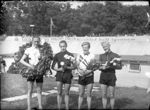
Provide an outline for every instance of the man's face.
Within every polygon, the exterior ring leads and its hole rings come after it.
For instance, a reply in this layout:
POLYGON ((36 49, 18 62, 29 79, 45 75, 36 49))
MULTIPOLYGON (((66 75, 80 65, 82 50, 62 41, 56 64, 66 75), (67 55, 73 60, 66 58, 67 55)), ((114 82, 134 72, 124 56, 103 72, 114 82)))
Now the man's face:
POLYGON ((84 53, 90 52, 89 51, 89 45, 83 45, 82 48, 84 53))
POLYGON ((40 39, 38 38, 33 38, 33 42, 32 40, 34 46, 37 47, 38 47, 40 43, 40 39))
POLYGON ((60 43, 59 45, 62 52, 66 51, 67 45, 64 43, 60 43))
POLYGON ((108 44, 103 44, 102 46, 105 52, 109 52, 110 50, 110 45, 108 44))
POLYGON ((14 55, 14 59, 16 62, 19 61, 19 56, 18 55, 14 55))

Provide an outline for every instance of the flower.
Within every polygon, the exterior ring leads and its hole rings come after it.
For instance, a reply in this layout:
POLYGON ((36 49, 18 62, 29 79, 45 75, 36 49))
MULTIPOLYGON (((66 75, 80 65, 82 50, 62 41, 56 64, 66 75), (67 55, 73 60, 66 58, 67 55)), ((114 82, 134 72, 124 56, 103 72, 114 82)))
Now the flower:
POLYGON ((60 62, 60 65, 63 66, 66 64, 64 62, 60 62))

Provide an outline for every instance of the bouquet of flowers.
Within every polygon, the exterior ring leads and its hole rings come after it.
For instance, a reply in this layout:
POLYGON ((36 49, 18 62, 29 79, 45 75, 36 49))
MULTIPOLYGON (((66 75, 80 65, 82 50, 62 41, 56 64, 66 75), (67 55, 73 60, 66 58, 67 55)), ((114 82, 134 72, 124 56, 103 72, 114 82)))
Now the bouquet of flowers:
MULTIPOLYGON (((99 69, 100 64, 98 63, 96 63, 92 62, 94 63, 89 63, 86 69, 89 70, 95 71, 95 70, 99 69)), ((80 73, 78 74, 83 73, 86 71, 79 69, 78 73, 79 72, 80 73)), ((86 75, 79 75, 81 76, 82 76, 81 80, 84 80, 85 79, 86 75)))
POLYGON ((71 61, 71 63, 74 63, 75 62, 75 58, 73 56, 66 54, 65 53, 64 57, 66 60, 65 61, 61 61, 60 63, 61 67, 65 70, 64 71, 68 68, 66 67, 69 66, 71 61))
POLYGON ((106 66, 106 69, 112 67, 116 69, 121 69, 122 68, 121 59, 122 58, 114 58, 110 61, 106 61, 106 63, 105 64, 101 64, 101 66, 106 66))
POLYGON ((66 59, 72 61, 70 62, 75 62, 75 57, 71 56, 67 54, 65 54, 64 57, 66 59))
POLYGON ((98 63, 94 62, 96 63, 91 63, 87 66, 87 70, 91 70, 94 71, 98 69, 99 69, 100 63, 98 63))

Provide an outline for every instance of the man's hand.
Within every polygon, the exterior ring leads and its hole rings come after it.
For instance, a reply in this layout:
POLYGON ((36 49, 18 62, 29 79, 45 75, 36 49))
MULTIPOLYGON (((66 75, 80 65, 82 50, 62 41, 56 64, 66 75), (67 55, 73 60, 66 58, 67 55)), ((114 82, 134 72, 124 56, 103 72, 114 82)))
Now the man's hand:
POLYGON ((34 67, 36 66, 32 65, 29 67, 34 70, 36 68, 34 67))
POLYGON ((77 70, 80 76, 84 76, 85 73, 83 72, 85 71, 79 68, 77 70))
POLYGON ((94 71, 90 70, 85 70, 84 73, 86 75, 94 71))
POLYGON ((104 70, 108 68, 106 65, 103 65, 99 67, 100 70, 104 70))
POLYGON ((64 72, 64 68, 62 67, 61 66, 58 70, 58 71, 63 72, 64 72))

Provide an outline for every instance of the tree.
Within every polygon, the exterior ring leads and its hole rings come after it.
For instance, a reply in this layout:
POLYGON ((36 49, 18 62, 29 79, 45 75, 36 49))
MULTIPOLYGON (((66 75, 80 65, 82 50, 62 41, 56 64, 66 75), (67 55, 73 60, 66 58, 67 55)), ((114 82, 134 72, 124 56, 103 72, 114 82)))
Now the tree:
POLYGON ((81 6, 76 9, 72 9, 70 4, 69 3, 49 1, 7 1, 3 2, 3 14, 0 14, 2 20, 1 21, 2 26, 1 31, 2 33, 6 33, 9 35, 13 35, 24 34, 31 35, 31 30, 30 26, 31 24, 35 25, 34 29, 34 33, 36 34, 43 35, 50 35, 50 19, 52 18, 55 25, 55 27, 53 27, 53 34, 58 35, 62 35, 70 33, 74 34, 72 35, 83 36, 93 34, 107 35, 126 34, 145 34, 150 33, 149 29, 144 27, 147 21, 146 12, 150 12, 150 8, 147 6, 125 6, 121 4, 117 1, 106 1, 104 5, 97 2, 86 2, 81 6))

